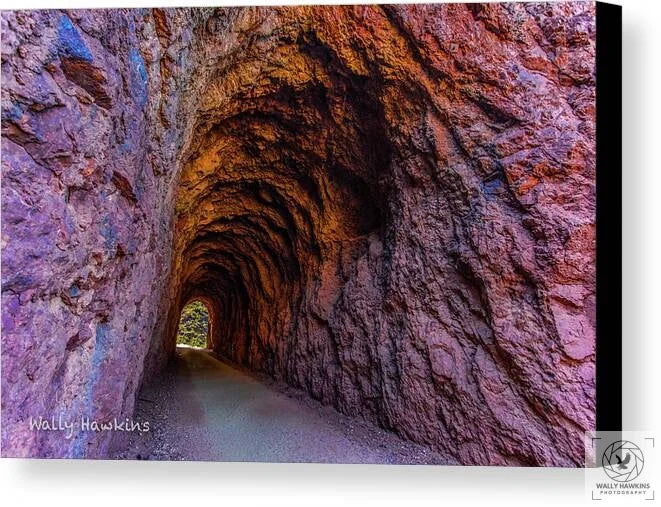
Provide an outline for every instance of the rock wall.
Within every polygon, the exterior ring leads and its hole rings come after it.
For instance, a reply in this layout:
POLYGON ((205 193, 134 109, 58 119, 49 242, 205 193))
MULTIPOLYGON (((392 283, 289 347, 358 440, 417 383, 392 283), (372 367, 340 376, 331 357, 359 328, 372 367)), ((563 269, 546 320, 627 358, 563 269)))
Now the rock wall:
POLYGON ((110 440, 81 432, 69 441, 28 431, 26 417, 61 413, 101 418, 130 415, 141 379, 156 372, 173 352, 179 312, 190 299, 203 300, 211 310, 212 347, 225 358, 283 380, 347 414, 363 416, 410 439, 439 448, 466 464, 581 465, 584 430, 594 429, 594 214, 595 208, 594 99, 594 5, 586 3, 141 10, 3 12, 2 84, 3 252, 3 453, 13 455, 104 456, 110 440))

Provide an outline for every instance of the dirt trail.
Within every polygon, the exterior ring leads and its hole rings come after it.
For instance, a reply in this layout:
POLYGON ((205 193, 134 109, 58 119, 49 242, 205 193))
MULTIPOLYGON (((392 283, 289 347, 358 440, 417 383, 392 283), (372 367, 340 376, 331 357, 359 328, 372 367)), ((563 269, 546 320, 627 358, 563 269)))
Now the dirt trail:
POLYGON ((159 379, 142 390, 133 420, 150 421, 151 432, 141 434, 132 432, 124 442, 118 442, 114 457, 132 459, 297 462, 328 462, 351 463, 447 464, 453 461, 423 447, 403 440, 395 435, 358 420, 344 416, 331 408, 323 406, 295 390, 273 383, 269 385, 216 359, 208 350, 178 348, 176 361, 159 379))

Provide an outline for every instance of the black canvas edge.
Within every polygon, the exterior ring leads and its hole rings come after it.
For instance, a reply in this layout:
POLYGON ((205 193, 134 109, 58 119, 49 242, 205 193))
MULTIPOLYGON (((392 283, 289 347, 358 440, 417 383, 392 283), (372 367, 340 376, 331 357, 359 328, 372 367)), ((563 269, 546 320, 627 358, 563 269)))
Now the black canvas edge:
POLYGON ((597 2, 596 9, 596 253, 596 431, 622 431, 622 425, 622 10, 621 6, 597 2))

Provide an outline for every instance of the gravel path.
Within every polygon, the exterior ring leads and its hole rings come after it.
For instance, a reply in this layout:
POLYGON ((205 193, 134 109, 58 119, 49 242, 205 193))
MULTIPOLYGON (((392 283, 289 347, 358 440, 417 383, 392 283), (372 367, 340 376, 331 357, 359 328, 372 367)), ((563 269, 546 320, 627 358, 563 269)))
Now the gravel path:
POLYGON ((123 442, 117 442, 113 457, 123 459, 290 462, 421 464, 453 464, 452 460, 421 446, 403 440, 393 434, 370 425, 361 420, 348 417, 311 399, 300 391, 252 375, 223 363, 206 350, 178 347, 176 361, 159 379, 141 391, 134 415, 135 421, 150 421, 151 431, 140 434, 136 432, 129 434, 123 442))

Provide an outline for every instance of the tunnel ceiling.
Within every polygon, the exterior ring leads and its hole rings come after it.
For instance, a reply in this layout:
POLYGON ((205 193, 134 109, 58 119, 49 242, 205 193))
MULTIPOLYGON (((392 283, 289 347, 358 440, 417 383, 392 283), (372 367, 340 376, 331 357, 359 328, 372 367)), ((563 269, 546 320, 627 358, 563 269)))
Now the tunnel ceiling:
MULTIPOLYGON (((43 53, 44 75, 70 93, 60 99, 67 109, 22 108, 20 115, 5 102, 38 94, 15 79, 3 101, 3 147, 12 162, 26 157, 55 170, 57 185, 46 172, 37 188, 57 188, 69 200, 59 205, 72 225, 67 241, 95 247, 94 267, 81 275, 90 255, 59 263, 58 282, 49 289, 61 302, 62 351, 51 366, 65 381, 78 364, 89 378, 85 401, 102 414, 118 403, 128 412, 141 381, 154 374, 174 350, 177 324, 183 305, 198 298, 210 308, 213 349, 225 359, 282 380, 349 415, 362 416, 409 439, 442 449, 464 464, 580 464, 583 459, 582 433, 594 425, 594 8, 590 3, 561 4, 445 5, 148 10, 103 13, 55 14, 41 21, 60 49, 43 53), (30 126, 61 114, 77 144, 98 147, 101 155, 74 148, 51 154, 30 126), (104 134, 92 140, 75 133, 86 124, 104 134), (126 354, 127 343, 141 353, 126 354), (69 296, 74 284, 81 296, 69 296)), ((3 71, 15 74, 27 66, 16 56, 20 43, 34 39, 29 16, 8 19, 18 42, 3 54, 3 71)), ((48 280, 14 278, 2 282, 16 294, 46 286, 48 280)), ((44 373, 45 394, 33 395, 44 407, 60 403, 50 392, 55 374, 44 373)), ((37 300, 14 319, 42 311, 37 300)), ((107 444, 92 442, 90 454, 107 444)), ((9 171, 10 187, 20 177, 9 171)))

